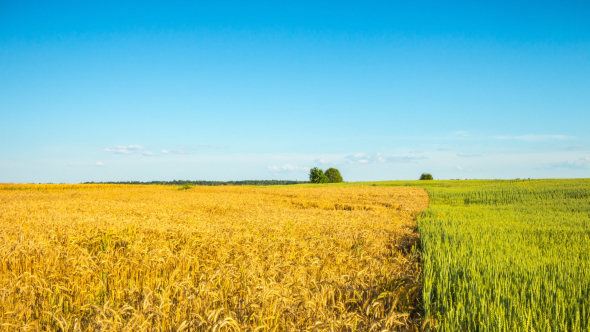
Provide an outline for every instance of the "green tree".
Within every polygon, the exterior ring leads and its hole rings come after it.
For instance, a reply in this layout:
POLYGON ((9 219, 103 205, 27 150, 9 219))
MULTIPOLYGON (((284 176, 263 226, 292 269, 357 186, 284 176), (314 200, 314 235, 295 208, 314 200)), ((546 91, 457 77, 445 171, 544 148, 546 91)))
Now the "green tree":
POLYGON ((310 182, 315 183, 328 183, 330 182, 326 175, 324 174, 323 170, 319 169, 315 167, 310 170, 310 172, 309 179, 310 177, 310 182))
POLYGON ((420 180, 433 180, 433 178, 431 174, 427 173, 423 173, 420 177, 420 180))
POLYGON ((343 178, 342 178, 341 174, 338 169, 332 168, 330 168, 325 171, 326 178, 327 177, 330 183, 336 183, 343 182, 343 178))

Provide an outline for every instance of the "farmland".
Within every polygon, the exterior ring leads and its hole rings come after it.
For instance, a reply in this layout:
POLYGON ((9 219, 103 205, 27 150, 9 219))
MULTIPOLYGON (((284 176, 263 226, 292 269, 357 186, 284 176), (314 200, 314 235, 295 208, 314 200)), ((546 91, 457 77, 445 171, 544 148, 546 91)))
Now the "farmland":
POLYGON ((392 181, 357 183, 256 187, 196 187, 180 191, 178 187, 105 185, 1 185, 0 307, 3 330, 117 330, 206 331, 210 330, 277 331, 409 331, 428 330, 455 331, 590 331, 590 179, 554 180, 392 181))
POLYGON ((431 199, 430 209, 424 213, 419 222, 424 264, 424 305, 427 317, 433 318, 444 331, 590 331, 590 179, 576 180, 461 181, 435 181, 426 185, 431 199))
POLYGON ((424 326, 443 331, 590 331, 590 179, 539 180, 384 181, 368 183, 346 183, 339 186, 411 186, 426 189, 430 197, 430 206, 418 220, 424 273, 423 306, 425 313, 424 326))
POLYGON ((417 251, 416 216, 429 205, 425 190, 414 188, 363 187, 355 188, 196 187, 186 190, 162 186, 88 185, 7 185, 0 185, 0 306, 2 331, 79 331, 271 331, 312 330, 365 331, 371 329, 416 330, 421 322, 421 266, 417 251))
POLYGON ((418 222, 424 268, 423 304, 425 311, 425 324, 444 331, 590 331, 590 179, 559 180, 512 180, 446 181, 397 181, 351 184, 346 185, 414 186, 426 189, 430 197, 430 207, 422 215, 418 222))

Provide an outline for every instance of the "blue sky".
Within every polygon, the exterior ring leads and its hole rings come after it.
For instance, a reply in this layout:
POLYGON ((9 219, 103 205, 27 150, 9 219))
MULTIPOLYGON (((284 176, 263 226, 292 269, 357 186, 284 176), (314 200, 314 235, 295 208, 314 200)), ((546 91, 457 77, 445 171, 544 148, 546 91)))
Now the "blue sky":
POLYGON ((59 2, 0 1, 0 182, 64 182, 190 179, 194 180, 307 179, 309 167, 337 167, 347 181, 415 179, 423 172, 431 172, 435 178, 543 178, 590 177, 590 4, 586 2, 368 2, 159 2, 85 1, 59 2))

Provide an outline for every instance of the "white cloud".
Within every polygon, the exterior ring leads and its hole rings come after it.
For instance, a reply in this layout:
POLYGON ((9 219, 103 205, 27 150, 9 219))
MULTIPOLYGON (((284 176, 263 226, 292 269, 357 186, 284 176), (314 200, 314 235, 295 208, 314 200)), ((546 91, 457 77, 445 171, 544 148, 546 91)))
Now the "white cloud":
POLYGON ((353 155, 349 155, 345 157, 349 163, 356 164, 386 163, 408 163, 414 161, 428 158, 421 156, 416 156, 412 154, 408 155, 383 155, 379 153, 375 154, 370 154, 358 153, 353 155))
POLYGON ((104 151, 110 152, 118 154, 133 154, 133 152, 126 149, 127 148, 122 148, 116 147, 118 148, 104 148, 104 151))
POLYGON ((590 157, 584 157, 586 158, 581 158, 574 160, 567 161, 555 163, 551 163, 547 164, 548 169, 549 168, 563 168, 584 169, 590 169, 590 157))
POLYGON ((104 152, 105 151, 118 154, 124 154, 129 155, 142 150, 143 149, 141 146, 135 145, 130 145, 128 146, 117 146, 114 148, 104 148, 104 152))
POLYGON ((330 164, 327 160, 322 158, 317 158, 319 159, 315 159, 314 162, 316 164, 322 165, 326 165, 330 164))
MULTIPOLYGON (((154 156, 158 155, 150 151, 146 151, 142 146, 136 145, 130 145, 126 146, 117 146, 113 148, 106 147, 104 150, 105 151, 117 154, 121 154, 130 155, 138 153, 140 153, 145 156, 154 156)), ((167 153, 170 151, 162 150, 162 153, 167 153)))
POLYGON ((376 159, 374 156, 365 154, 363 153, 358 153, 353 155, 349 155, 345 157, 350 163, 355 163, 366 164, 371 162, 376 159))
POLYGON ((96 166, 100 166, 98 167, 103 166, 104 166, 104 163, 100 162, 96 162, 96 166))
POLYGON ((189 147, 182 145, 177 148, 179 149, 173 149, 175 150, 169 149, 165 149, 161 150, 162 153, 167 154, 171 153, 178 154, 184 154, 184 151, 185 149, 189 150, 193 150, 197 149, 193 146, 194 147, 189 147))
POLYGON ((299 166, 295 166, 287 164, 288 165, 278 166, 276 165, 267 167, 267 170, 274 172, 290 172, 305 171, 309 171, 310 167, 299 166))
POLYGON ((544 135, 526 134, 528 135, 514 136, 494 136, 495 139, 504 140, 517 140, 533 142, 537 141, 556 140, 563 140, 574 139, 575 137, 574 136, 560 135, 544 135))

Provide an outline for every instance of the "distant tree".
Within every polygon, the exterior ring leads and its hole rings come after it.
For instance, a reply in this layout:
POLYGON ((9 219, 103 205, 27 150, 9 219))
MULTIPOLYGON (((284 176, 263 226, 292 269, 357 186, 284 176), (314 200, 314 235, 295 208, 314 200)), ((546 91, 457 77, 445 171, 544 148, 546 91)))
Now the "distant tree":
POLYGON ((423 173, 420 177, 420 180, 433 180, 433 178, 431 174, 427 173, 423 173))
POLYGON ((325 171, 326 178, 327 177, 330 183, 335 183, 343 182, 343 179, 338 169, 332 168, 330 168, 325 171))
POLYGON ((313 183, 328 183, 330 182, 328 178, 324 173, 323 170, 319 169, 315 167, 310 170, 310 176, 309 174, 310 182, 313 183))

